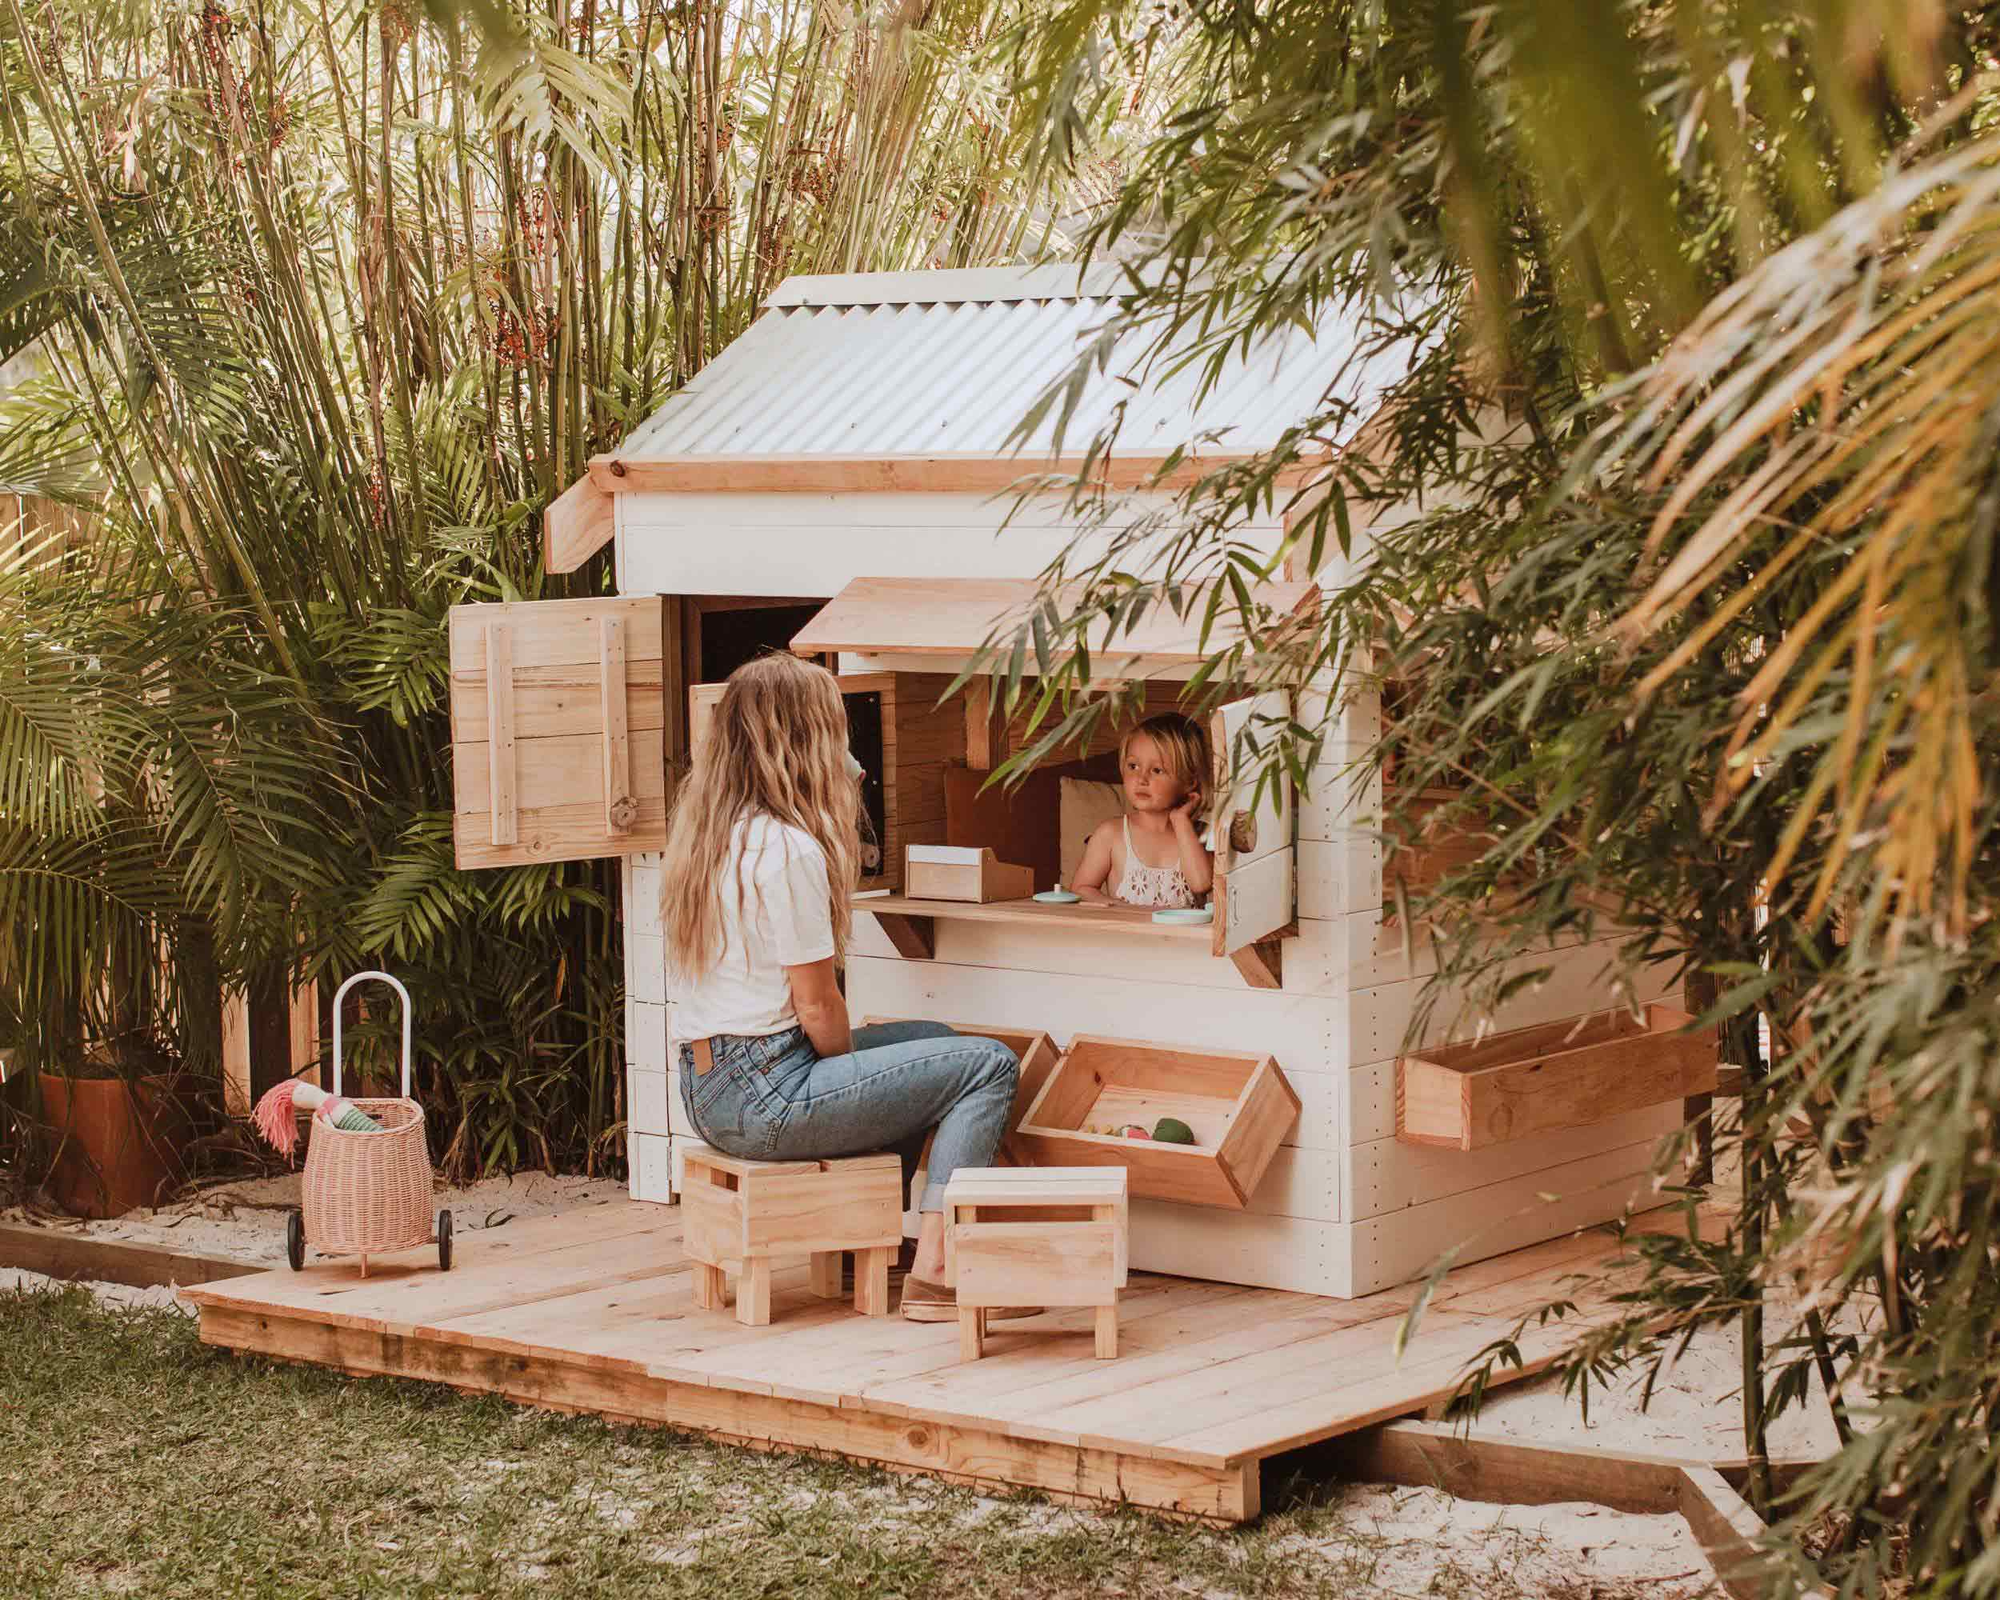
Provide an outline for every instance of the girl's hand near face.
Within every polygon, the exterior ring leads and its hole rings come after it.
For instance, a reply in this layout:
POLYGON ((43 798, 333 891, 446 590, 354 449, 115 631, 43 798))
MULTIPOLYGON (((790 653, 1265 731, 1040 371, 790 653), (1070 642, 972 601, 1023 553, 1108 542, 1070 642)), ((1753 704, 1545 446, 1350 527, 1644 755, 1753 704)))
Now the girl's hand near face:
POLYGON ((1194 820, 1195 812, 1202 802, 1202 790, 1198 784, 1170 811, 1170 820, 1177 844, 1183 875, 1193 893, 1198 897, 1208 894, 1213 886, 1213 855, 1202 845, 1194 820))

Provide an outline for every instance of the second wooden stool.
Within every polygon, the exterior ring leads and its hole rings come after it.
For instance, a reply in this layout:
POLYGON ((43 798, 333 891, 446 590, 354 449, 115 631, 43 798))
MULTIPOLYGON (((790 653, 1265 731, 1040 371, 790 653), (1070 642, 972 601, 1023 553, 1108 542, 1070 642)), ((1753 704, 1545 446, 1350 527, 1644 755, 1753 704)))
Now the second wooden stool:
POLYGON ((982 1357, 989 1308, 1020 1305, 1095 1308, 1095 1354, 1100 1360, 1116 1357, 1118 1341, 1117 1295, 1127 1281, 1128 1175, 1124 1168, 1007 1168, 959 1169, 947 1183, 944 1203, 948 1268, 955 1279, 963 1359, 982 1357))
POLYGON ((683 1250, 696 1264, 696 1304, 706 1310, 723 1305, 726 1271, 737 1275, 736 1318, 747 1327, 769 1324, 772 1261, 779 1258, 810 1257, 812 1293, 828 1299, 841 1295, 842 1251, 855 1252, 854 1305, 859 1313, 878 1316, 889 1314, 888 1270, 903 1237, 902 1165, 892 1152, 820 1161, 755 1161, 728 1156, 705 1145, 690 1143, 685 1150, 682 1194, 683 1250))

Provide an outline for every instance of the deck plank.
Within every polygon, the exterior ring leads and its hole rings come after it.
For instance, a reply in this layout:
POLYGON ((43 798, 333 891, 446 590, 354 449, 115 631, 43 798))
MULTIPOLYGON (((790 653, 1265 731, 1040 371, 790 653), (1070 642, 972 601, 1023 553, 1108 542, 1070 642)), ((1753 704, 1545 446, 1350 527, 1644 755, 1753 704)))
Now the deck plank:
MULTIPOLYGON (((1200 1404, 1183 1406, 1174 1420, 1178 1429, 1161 1442, 1195 1455, 1229 1458, 1249 1450, 1266 1453, 1259 1441, 1286 1441, 1276 1448, 1290 1449, 1382 1420, 1416 1413, 1448 1395, 1466 1366, 1499 1337, 1516 1337, 1517 1317, 1433 1311, 1399 1357, 1387 1335, 1373 1348, 1298 1347, 1301 1367, 1249 1389, 1219 1389, 1200 1404)), ((1504 1368, 1502 1382, 1535 1375, 1586 1326, 1587 1317, 1519 1334, 1516 1340, 1524 1365, 1504 1368)), ((1242 1378, 1240 1367, 1225 1376, 1242 1378)))
MULTIPOLYGON (((1189 1440, 1191 1434, 1245 1414, 1275 1411, 1294 1400, 1330 1387, 1329 1372, 1360 1373, 1393 1372, 1401 1361, 1394 1347, 1393 1324, 1378 1319, 1222 1361, 1194 1372, 1073 1407, 1068 1416, 1085 1441, 1112 1434, 1146 1447, 1226 1458, 1226 1453, 1189 1440)), ((1483 1345, 1489 1335, 1485 1322, 1439 1311, 1428 1320, 1431 1343, 1470 1353, 1483 1345)))
MULTIPOLYGON (((961 1362, 955 1337, 942 1361, 921 1361, 916 1353, 883 1359, 853 1374, 854 1403, 908 1415, 942 1415, 989 1395, 1005 1394, 1082 1365, 1099 1367, 1092 1350, 1093 1313, 1086 1309, 1051 1313, 1019 1323, 996 1322, 991 1325, 988 1347, 995 1357, 975 1363, 961 1362), (942 1409, 935 1402, 947 1392, 956 1404, 942 1409)), ((1160 1335, 1153 1330, 1210 1303, 1251 1293, 1230 1286, 1134 1275, 1120 1301, 1121 1346, 1139 1348, 1160 1335)))
POLYGON ((1164 1339, 1150 1330, 1128 1340, 1121 1328, 1121 1354, 1116 1362, 1068 1363, 1068 1368, 998 1397, 1012 1420, 1072 1414, 1076 1408, 1110 1397, 1124 1398, 1153 1384, 1176 1384, 1187 1376, 1322 1337, 1329 1329, 1325 1311, 1312 1305, 1260 1309, 1254 1304, 1225 1306, 1229 1317, 1210 1320, 1195 1314, 1165 1332, 1164 1339))
POLYGON ((788 1341, 808 1342, 830 1328, 844 1328, 855 1316, 850 1306, 810 1296, 803 1266, 774 1273, 771 1323, 757 1328, 736 1323, 732 1309, 706 1313, 695 1305, 691 1272, 587 1291, 520 1310, 491 1311, 452 1321, 438 1333, 454 1343, 494 1348, 532 1357, 547 1355, 576 1357, 601 1368, 639 1372, 704 1387, 727 1387, 743 1393, 838 1405, 838 1391, 791 1383, 785 1356, 773 1347, 788 1341), (760 1352, 757 1370, 763 1374, 722 1382, 702 1369, 703 1358, 712 1352, 760 1352))
POLYGON ((565 1231, 562 1217, 532 1219, 494 1229, 473 1230, 454 1239, 454 1269, 440 1272, 434 1245, 370 1259, 369 1277, 361 1277, 357 1263, 343 1259, 312 1261, 299 1273, 283 1268, 183 1291, 182 1300, 194 1305, 301 1311, 336 1324, 393 1332, 447 1316, 456 1305, 521 1304, 584 1287, 607 1272, 622 1252, 644 1250, 664 1269, 680 1259, 678 1215, 663 1208, 626 1206, 590 1207, 565 1231))
MULTIPOLYGON (((1208 1364, 1211 1342, 1237 1331, 1256 1318, 1259 1299, 1256 1290, 1204 1295, 1162 1295, 1149 1314, 1129 1313, 1123 1301, 1120 1307, 1120 1356, 1113 1362, 1097 1362, 1091 1349, 1035 1335, 1042 1322, 1024 1323, 1010 1336, 1008 1324, 993 1324, 988 1344, 1000 1357, 868 1387, 864 1397, 871 1402, 890 1398, 903 1407, 962 1409, 968 1404, 1015 1422, 1051 1409, 1035 1398, 1044 1387, 1091 1374, 1106 1377, 1115 1389, 1130 1386, 1109 1378, 1137 1372, 1163 1352, 1202 1353, 1202 1364, 1208 1364)), ((1090 1325, 1080 1318, 1072 1325, 1081 1333, 1090 1325)))

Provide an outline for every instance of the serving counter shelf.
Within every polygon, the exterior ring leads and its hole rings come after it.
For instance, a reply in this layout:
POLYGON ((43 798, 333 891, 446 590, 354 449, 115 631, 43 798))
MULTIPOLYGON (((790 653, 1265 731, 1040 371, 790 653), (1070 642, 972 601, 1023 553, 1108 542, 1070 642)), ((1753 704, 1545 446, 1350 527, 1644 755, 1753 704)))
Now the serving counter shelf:
POLYGON ((1055 904, 1026 899, 982 903, 863 892, 854 897, 853 906, 874 915, 900 954, 913 959, 935 958, 935 919, 1011 924, 1034 929, 1082 927, 1123 936, 1176 940, 1210 946, 1214 935, 1210 924, 1156 924, 1147 909, 1079 903, 1055 904))

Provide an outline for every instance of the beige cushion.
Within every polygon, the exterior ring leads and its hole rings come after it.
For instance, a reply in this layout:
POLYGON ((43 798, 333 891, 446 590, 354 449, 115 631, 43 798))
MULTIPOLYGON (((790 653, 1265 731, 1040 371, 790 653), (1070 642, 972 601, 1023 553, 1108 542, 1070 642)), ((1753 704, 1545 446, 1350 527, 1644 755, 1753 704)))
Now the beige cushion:
MULTIPOLYGON (((1102 823, 1122 817, 1124 809, 1122 785, 1064 777, 1061 782, 1059 805, 1062 883, 1066 886, 1073 881, 1091 836, 1102 823)), ((1107 893, 1116 885, 1105 885, 1107 893)))

